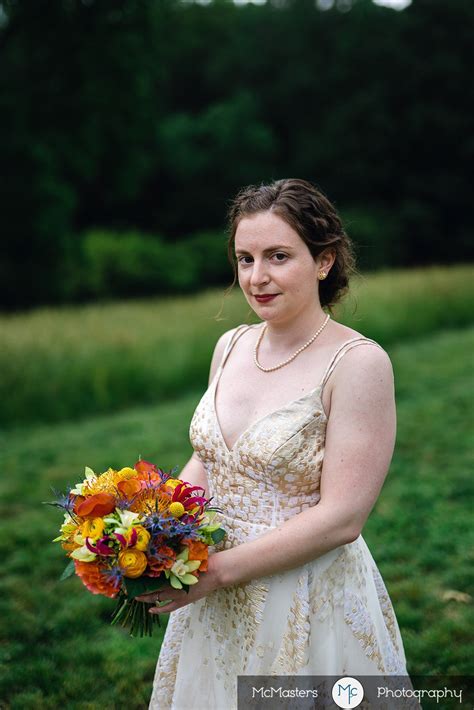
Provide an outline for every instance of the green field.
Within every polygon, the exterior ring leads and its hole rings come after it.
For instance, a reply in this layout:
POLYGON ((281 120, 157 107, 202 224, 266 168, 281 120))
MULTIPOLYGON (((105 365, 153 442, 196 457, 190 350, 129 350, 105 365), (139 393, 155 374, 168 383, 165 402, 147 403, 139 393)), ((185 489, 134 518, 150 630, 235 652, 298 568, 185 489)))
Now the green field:
MULTIPOLYGON (((59 309, 43 309, 27 314, 0 317, 1 346, 0 353, 0 427, 86 417, 96 413, 105 413, 186 394, 190 389, 205 387, 213 345, 222 332, 250 319, 250 309, 237 288, 225 299, 222 291, 209 291, 192 297, 128 302, 59 309), (222 304, 222 320, 215 320, 222 304)), ((472 322, 472 303, 474 299, 474 265, 443 268, 436 267, 413 270, 380 272, 355 279, 343 308, 336 309, 335 317, 386 347, 407 338, 416 338, 440 329, 462 327, 472 322)))
MULTIPOLYGON (((0 435, 0 545, 3 566, 0 584, 0 708, 15 710, 51 709, 85 710, 146 709, 161 639, 131 639, 121 629, 107 625, 114 602, 88 594, 77 579, 57 582, 64 566, 63 550, 51 542, 62 519, 59 512, 40 503, 52 499, 51 486, 62 489, 80 479, 86 464, 97 470, 133 464, 140 455, 167 468, 184 464, 192 451, 188 439, 189 421, 202 391, 194 385, 180 388, 180 394, 157 405, 144 404, 139 396, 127 410, 70 421, 5 429, 0 435)), ((397 445, 390 472, 381 495, 363 534, 383 575, 394 604, 405 644, 410 674, 473 674, 470 631, 474 621, 473 605, 472 456, 469 446, 472 425, 474 328, 467 326, 467 316, 437 321, 427 300, 443 304, 438 288, 419 287, 427 304, 427 325, 423 326, 421 312, 415 308, 403 315, 411 296, 416 304, 415 280, 401 274, 399 280, 390 275, 374 276, 369 288, 376 289, 378 279, 393 279, 394 287, 385 302, 389 315, 376 317, 368 292, 359 295, 359 306, 372 314, 355 328, 374 338, 378 321, 381 340, 392 358, 396 379, 398 422, 397 445), (399 337, 381 334, 384 324, 399 314, 399 337), (406 293, 397 290, 405 277, 406 293), (419 334, 407 330, 418 322, 419 334), (395 307, 398 297, 404 305, 395 307)), ((74 330, 74 318, 85 318, 85 330, 96 328, 97 338, 109 355, 118 344, 118 333, 130 344, 147 321, 150 329, 161 312, 160 333, 171 349, 179 336, 178 348, 162 355, 167 367, 185 348, 187 334, 189 352, 198 346, 199 323, 209 323, 208 341, 202 347, 202 360, 212 349, 211 335, 232 325, 208 320, 215 302, 209 294, 185 301, 103 306, 103 329, 99 318, 100 308, 17 317, 4 322, 17 332, 17 344, 22 337, 25 364, 33 368, 26 354, 34 335, 22 332, 18 322, 43 323, 36 332, 39 348, 56 350, 58 367, 66 367, 61 358, 69 351, 71 373, 78 366, 71 355, 86 356, 91 339, 85 338, 84 353, 75 351, 80 338, 74 330)), ((232 317, 238 320, 247 310, 239 303, 232 317)), ((143 349, 146 368, 152 367, 152 356, 143 349)), ((38 363, 38 377, 44 376, 44 360, 38 363)), ((459 313, 468 312, 458 295, 459 313)), ((47 355, 54 363, 56 354, 47 355)))

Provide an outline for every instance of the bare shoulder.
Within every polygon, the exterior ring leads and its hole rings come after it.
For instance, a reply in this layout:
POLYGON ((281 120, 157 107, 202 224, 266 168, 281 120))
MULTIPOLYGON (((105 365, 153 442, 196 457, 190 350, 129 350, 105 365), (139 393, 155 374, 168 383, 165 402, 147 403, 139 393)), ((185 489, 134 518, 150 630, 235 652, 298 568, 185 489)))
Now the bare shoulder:
POLYGON ((394 399, 394 376, 392 364, 389 355, 381 346, 369 340, 359 341, 356 347, 348 349, 335 369, 333 377, 331 399, 338 398, 344 398, 350 395, 357 401, 373 405, 375 401, 388 403, 394 399))
POLYGON ((226 348, 229 342, 233 335, 238 329, 240 326, 236 327, 228 330, 221 335, 216 343, 213 354, 210 369, 209 380, 209 384, 211 383, 214 377, 221 362, 226 348))
MULTIPOLYGON (((356 346, 348 347, 335 371, 335 375, 338 371, 342 374, 344 372, 352 373, 366 371, 385 373, 393 375, 392 363, 388 354, 378 343, 369 339, 361 333, 337 322, 337 337, 340 347, 352 339, 360 339, 356 346)), ((336 375, 333 380, 337 380, 336 375)))

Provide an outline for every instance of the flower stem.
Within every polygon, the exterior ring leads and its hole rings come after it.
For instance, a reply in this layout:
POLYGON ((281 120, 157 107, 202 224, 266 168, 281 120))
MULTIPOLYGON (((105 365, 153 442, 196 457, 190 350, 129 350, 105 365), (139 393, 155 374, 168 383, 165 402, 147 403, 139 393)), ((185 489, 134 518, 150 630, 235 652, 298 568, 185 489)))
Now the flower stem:
POLYGON ((153 630, 155 626, 161 627, 159 615, 155 614, 152 615, 148 613, 148 605, 144 602, 139 602, 132 598, 131 599, 121 592, 117 601, 117 605, 112 615, 111 625, 119 623, 124 628, 128 629, 131 636, 135 638, 138 634, 140 637, 153 635, 153 630))

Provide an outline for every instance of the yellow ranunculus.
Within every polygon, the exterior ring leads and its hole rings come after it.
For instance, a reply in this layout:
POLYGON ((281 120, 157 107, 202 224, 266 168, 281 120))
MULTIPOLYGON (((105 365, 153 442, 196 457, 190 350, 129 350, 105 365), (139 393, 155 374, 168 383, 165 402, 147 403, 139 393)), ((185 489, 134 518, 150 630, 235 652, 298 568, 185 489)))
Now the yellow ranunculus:
POLYGON ((90 520, 86 520, 83 525, 82 530, 82 534, 84 538, 88 537, 92 539, 92 540, 96 540, 103 536, 105 525, 103 519, 99 517, 90 520))
MULTIPOLYGON (((138 550, 142 551, 146 551, 149 542, 151 537, 149 532, 141 525, 138 525, 133 527, 137 534, 137 538, 134 547, 138 550)), ((130 530, 126 537, 129 541, 133 531, 130 530)))
POLYGON ((136 470, 129 467, 124 467, 117 472, 117 477, 119 477, 123 480, 126 480, 132 477, 136 477, 137 476, 137 472, 136 470))
POLYGON ((120 567, 125 577, 134 578, 141 576, 147 565, 147 559, 145 553, 134 548, 128 548, 128 549, 121 551, 118 559, 120 567))

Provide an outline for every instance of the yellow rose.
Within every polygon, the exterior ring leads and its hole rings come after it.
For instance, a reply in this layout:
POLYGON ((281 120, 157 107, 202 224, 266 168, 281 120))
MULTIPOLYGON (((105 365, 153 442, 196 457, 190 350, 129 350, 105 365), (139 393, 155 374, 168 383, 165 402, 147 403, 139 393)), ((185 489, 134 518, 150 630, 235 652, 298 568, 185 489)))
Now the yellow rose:
POLYGON ((105 525, 103 519, 99 517, 90 520, 86 520, 82 528, 82 535, 84 538, 88 537, 92 539, 92 540, 96 540, 103 536, 104 529, 105 525))
MULTIPOLYGON (((132 528, 136 531, 137 535, 136 541, 133 548, 142 551, 146 551, 149 542, 151 537, 149 532, 141 525, 137 525, 132 528)), ((126 536, 127 540, 130 541, 132 530, 130 530, 126 536)))
POLYGON ((119 561, 119 565, 125 577, 134 578, 141 576, 147 565, 147 559, 145 553, 134 548, 129 548, 120 552, 118 560, 119 561))

